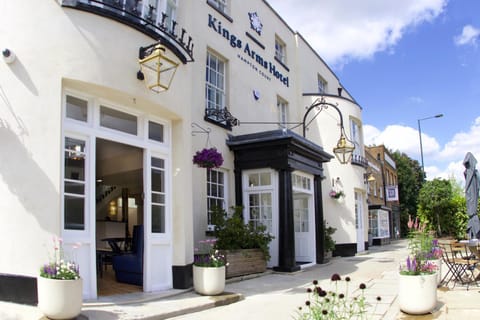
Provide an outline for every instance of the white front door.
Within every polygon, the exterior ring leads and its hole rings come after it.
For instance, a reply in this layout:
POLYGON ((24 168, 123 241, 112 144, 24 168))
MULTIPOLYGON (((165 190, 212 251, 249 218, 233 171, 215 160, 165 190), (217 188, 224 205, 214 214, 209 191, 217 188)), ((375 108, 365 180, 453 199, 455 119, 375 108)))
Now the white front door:
POLYGON ((313 262, 313 253, 312 232, 314 232, 311 222, 310 197, 308 194, 294 194, 293 206, 294 214, 295 245, 295 258, 298 263, 309 263, 313 262))
POLYGON ((309 174, 299 171, 292 172, 293 209, 294 219, 295 243, 295 256, 297 263, 305 264, 308 263, 313 263, 316 261, 315 250, 315 220, 314 213, 313 186, 313 176, 309 174))
POLYGON ((363 211, 364 209, 363 204, 363 196, 360 192, 355 192, 355 220, 357 239, 357 252, 361 252, 365 251, 364 222, 364 216, 363 211))

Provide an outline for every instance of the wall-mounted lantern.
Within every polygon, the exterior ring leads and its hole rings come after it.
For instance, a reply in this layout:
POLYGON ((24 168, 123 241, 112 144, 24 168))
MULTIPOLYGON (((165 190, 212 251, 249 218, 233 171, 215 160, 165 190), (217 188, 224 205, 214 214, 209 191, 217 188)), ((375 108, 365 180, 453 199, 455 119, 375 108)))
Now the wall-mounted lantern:
POLYGON ((376 181, 376 178, 374 176, 371 172, 368 172, 364 174, 364 183, 366 184, 370 184, 368 183, 372 182, 376 181))
POLYGON ((334 108, 338 112, 340 119, 340 137, 337 143, 336 147, 333 148, 333 152, 341 164, 345 164, 349 162, 352 156, 352 154, 355 148, 354 144, 347 138, 345 132, 343 122, 343 118, 342 114, 337 106, 333 104, 329 103, 325 101, 324 96, 319 99, 315 100, 313 104, 308 108, 304 116, 302 124, 303 128, 303 137, 305 137, 307 124, 306 123, 307 116, 311 110, 316 109, 320 112, 330 106, 334 108))
POLYGON ((145 47, 140 47, 139 52, 139 59, 140 69, 137 73, 137 79, 144 81, 147 88, 157 93, 168 90, 171 84, 179 63, 172 59, 166 56, 166 50, 164 46, 158 43, 145 47))

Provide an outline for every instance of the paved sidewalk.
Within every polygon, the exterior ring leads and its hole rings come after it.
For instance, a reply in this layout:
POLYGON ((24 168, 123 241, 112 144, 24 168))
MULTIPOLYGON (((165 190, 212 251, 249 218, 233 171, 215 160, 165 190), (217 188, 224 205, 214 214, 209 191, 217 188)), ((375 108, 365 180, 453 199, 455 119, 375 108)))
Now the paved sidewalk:
MULTIPOLYGON (((471 287, 468 291, 463 287, 457 285, 454 290, 439 287, 437 307, 432 314, 421 316, 409 316, 400 312, 397 302, 398 277, 397 273, 399 265, 407 254, 406 241, 400 240, 389 245, 372 247, 367 253, 351 257, 333 258, 329 263, 312 267, 292 274, 276 273, 269 271, 264 274, 228 280, 225 294, 216 297, 201 296, 190 290, 173 290, 156 294, 139 293, 120 297, 107 297, 95 302, 84 303, 81 316, 77 319, 104 320, 147 319, 181 319, 185 320, 220 319, 238 320, 271 319, 293 319, 299 306, 303 305, 307 297, 306 290, 315 278, 322 287, 328 286, 332 274, 337 273, 343 277, 348 275, 352 280, 348 288, 357 288, 360 283, 368 285, 365 293, 372 306, 370 311, 373 315, 369 319, 401 320, 420 319, 480 319, 480 295, 478 287, 471 287), (376 301, 377 296, 381 296, 381 302, 376 301)), ((0 320, 34 320, 45 319, 36 307, 15 304, 0 301, 0 320)))

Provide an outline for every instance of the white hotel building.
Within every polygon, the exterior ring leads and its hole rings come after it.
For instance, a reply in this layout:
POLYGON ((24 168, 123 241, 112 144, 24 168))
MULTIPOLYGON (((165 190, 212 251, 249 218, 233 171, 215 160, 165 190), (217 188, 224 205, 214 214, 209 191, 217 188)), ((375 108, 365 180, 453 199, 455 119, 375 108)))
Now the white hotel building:
POLYGON ((361 108, 332 71, 301 35, 292 30, 265 0, 234 1, 230 0, 27 0, 2 2, 0 25, 0 143, 3 147, 0 157, 0 236, 0 300, 35 304, 38 270, 48 259, 52 236, 62 236, 67 250, 79 241, 82 245, 75 252, 84 282, 84 299, 94 300, 100 297, 97 290, 99 250, 106 245, 104 238, 131 235, 134 225, 143 225, 143 265, 140 288, 146 292, 191 287, 194 245, 209 234, 208 204, 220 204, 227 208, 237 205, 244 206, 244 219, 264 223, 275 237, 270 247, 271 257, 268 266, 280 271, 291 272, 305 266, 324 262, 323 219, 335 229, 336 255, 349 256, 365 250, 367 245, 368 216, 365 177, 367 163, 364 156, 361 108), (162 44, 169 59, 179 63, 168 90, 147 87, 151 80, 149 72, 140 73, 139 55, 148 56, 150 47, 158 43, 162 44), (206 147, 216 147, 224 159, 222 167, 208 171, 192 164, 192 155, 206 147), (333 153, 340 135, 341 114, 346 137, 356 145, 351 160, 342 165, 333 153), (339 201, 328 196, 332 188, 346 193, 339 201), (320 101, 318 107, 307 108, 320 101))

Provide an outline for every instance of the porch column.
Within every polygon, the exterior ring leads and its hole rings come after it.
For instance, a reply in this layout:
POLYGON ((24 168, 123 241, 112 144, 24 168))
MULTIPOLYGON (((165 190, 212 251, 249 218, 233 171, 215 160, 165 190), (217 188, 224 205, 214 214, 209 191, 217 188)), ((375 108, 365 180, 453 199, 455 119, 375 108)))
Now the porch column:
POLYGON ((242 177, 242 170, 240 169, 235 168, 234 171, 234 176, 235 182, 234 180, 235 190, 235 205, 238 206, 243 206, 243 196, 242 177))
POLYGON ((274 268, 275 271, 288 272, 292 272, 300 270, 300 266, 296 266, 295 251, 295 236, 294 227, 293 204, 293 197, 291 169, 281 169, 279 172, 279 215, 278 219, 279 225, 278 240, 279 250, 279 255, 278 266, 274 268))
POLYGON ((317 264, 321 264, 324 263, 325 235, 325 232, 323 223, 324 217, 323 211, 322 186, 322 179, 319 175, 315 175, 313 184, 314 190, 314 205, 315 223, 316 261, 317 264))

